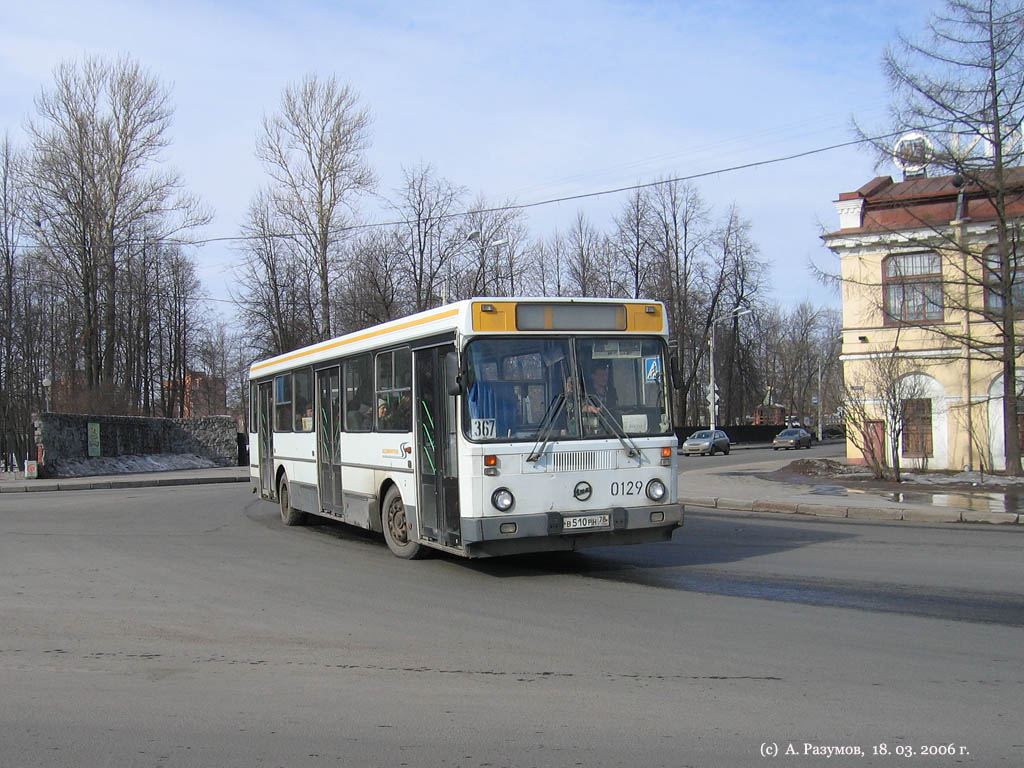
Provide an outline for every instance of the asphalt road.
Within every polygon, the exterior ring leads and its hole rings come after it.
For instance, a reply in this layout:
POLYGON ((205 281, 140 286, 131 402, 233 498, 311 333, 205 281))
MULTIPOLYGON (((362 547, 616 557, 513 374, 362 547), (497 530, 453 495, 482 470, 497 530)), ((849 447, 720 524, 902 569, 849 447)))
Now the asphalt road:
POLYGON ((845 443, 838 441, 827 441, 823 443, 813 443, 810 449, 784 450, 774 451, 768 445, 746 446, 734 446, 728 455, 717 453, 713 456, 694 455, 690 456, 678 455, 680 472, 711 467, 726 467, 743 464, 772 462, 781 466, 798 459, 817 458, 837 458, 845 456, 845 443))
POLYGON ((673 543, 562 555, 468 562, 442 556, 410 563, 393 558, 380 540, 335 524, 286 530, 272 505, 251 499, 243 485, 4 495, 0 504, 0 766, 471 766, 1020 765, 1024 759, 1019 707, 1024 699, 1024 539, 1019 531, 693 515, 673 543), (895 752, 924 748, 956 754, 903 758, 895 752), (826 756, 829 747, 862 750, 864 757, 826 756))

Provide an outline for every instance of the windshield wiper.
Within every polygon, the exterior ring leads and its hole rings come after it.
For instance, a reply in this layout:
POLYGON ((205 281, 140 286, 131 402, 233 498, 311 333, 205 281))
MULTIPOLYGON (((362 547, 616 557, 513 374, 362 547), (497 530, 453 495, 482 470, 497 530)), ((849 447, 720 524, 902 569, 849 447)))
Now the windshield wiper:
POLYGON ((531 462, 536 462, 542 454, 548 442, 549 437, 555 421, 564 406, 566 399, 564 391, 559 393, 552 399, 547 408, 539 428, 537 439, 533 448, 526 461, 531 462))
POLYGON ((597 396, 589 393, 584 395, 585 402, 597 408, 597 417, 607 430, 613 433, 619 440, 627 451, 627 456, 631 457, 638 457, 641 455, 640 450, 633 440, 620 427, 611 412, 597 396))

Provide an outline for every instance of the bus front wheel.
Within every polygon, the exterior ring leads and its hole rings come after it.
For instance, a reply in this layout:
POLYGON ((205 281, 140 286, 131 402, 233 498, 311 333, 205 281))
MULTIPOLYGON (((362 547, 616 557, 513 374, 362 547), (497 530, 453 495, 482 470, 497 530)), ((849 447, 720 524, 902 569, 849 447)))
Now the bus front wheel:
POLYGON ((281 518, 283 523, 288 526, 300 525, 305 520, 305 513, 295 508, 291 504, 287 475, 282 475, 280 481, 278 490, 281 518))
POLYGON ((409 540, 407 518, 404 504, 397 486, 392 486, 385 495, 382 507, 382 526, 385 539, 389 548, 393 554, 404 559, 413 559, 419 557, 421 553, 421 546, 417 543, 409 540))

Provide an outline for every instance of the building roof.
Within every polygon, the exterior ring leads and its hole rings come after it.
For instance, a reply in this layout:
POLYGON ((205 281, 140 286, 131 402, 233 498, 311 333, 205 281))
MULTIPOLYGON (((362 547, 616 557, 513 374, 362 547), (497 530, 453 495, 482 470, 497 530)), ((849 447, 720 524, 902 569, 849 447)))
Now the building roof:
MULTIPOLYGON (((988 194, 981 187, 968 183, 960 188, 954 184, 955 175, 937 177, 918 177, 895 183, 889 175, 876 177, 854 192, 841 193, 836 205, 862 203, 860 211, 860 226, 845 227, 824 236, 825 239, 835 236, 863 233, 875 233, 945 226, 957 218, 958 195, 963 188, 965 197, 965 217, 973 221, 995 220, 996 216, 995 208, 988 194)), ((1005 168, 1007 187, 1011 193, 1007 199, 1007 213, 1010 218, 1024 218, 1024 167, 1005 168)))

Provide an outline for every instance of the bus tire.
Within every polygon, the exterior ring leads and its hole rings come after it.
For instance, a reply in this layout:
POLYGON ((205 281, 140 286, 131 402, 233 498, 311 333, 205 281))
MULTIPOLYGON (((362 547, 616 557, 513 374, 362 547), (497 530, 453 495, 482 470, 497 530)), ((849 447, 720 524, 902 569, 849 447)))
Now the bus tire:
POLYGON ((397 487, 392 485, 385 495, 381 510, 381 523, 386 543, 393 554, 404 559, 414 559, 421 556, 421 545, 415 542, 410 541, 408 537, 408 526, 404 502, 397 487))
POLYGON ((278 495, 282 522, 287 526, 294 526, 302 524, 305 519, 305 513, 291 506, 288 479, 286 474, 282 474, 278 488, 278 495))

